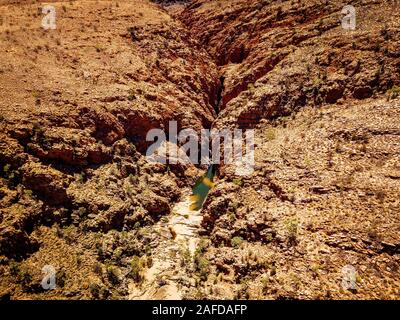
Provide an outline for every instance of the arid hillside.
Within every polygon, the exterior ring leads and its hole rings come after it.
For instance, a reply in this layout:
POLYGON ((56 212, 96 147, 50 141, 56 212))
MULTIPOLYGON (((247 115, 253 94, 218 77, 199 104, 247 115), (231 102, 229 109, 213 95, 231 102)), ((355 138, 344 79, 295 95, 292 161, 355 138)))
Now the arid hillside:
MULTIPOLYGON (((65 288, 48 293, 40 298, 68 297, 72 298, 91 297, 90 288, 94 286, 94 296, 98 296, 97 284, 110 281, 103 278, 102 269, 114 272, 113 252, 118 248, 118 265, 123 255, 127 265, 133 256, 142 256, 149 243, 146 226, 150 226, 162 216, 169 213, 173 204, 180 197, 180 189, 196 177, 196 168, 179 165, 168 167, 148 164, 143 157, 146 147, 146 135, 149 129, 167 127, 169 119, 177 121, 179 128, 188 127, 196 129, 210 127, 215 117, 214 104, 218 84, 218 73, 212 58, 192 40, 180 23, 175 21, 163 10, 148 1, 76 1, 53 3, 57 11, 57 29, 43 30, 42 23, 41 3, 4 5, 0 7, 2 17, 0 51, 1 124, 0 157, 2 171, 1 188, 0 243, 2 258, 0 286, 15 297, 33 297, 41 291, 42 265, 53 264, 66 275, 65 288), (110 249, 103 249, 105 236, 113 242, 110 249)), ((127 294, 122 289, 111 294, 127 294)), ((100 296, 109 297, 110 292, 100 296)))
POLYGON ((400 7, 394 2, 351 1, 357 12, 357 29, 352 31, 341 28, 342 8, 349 3, 338 1, 200 1, 192 1, 178 16, 218 64, 223 87, 219 115, 214 124, 218 128, 235 127, 256 129, 256 171, 251 177, 237 178, 230 166, 221 168, 220 181, 210 196, 203 211, 203 240, 199 252, 209 263, 204 274, 211 273, 195 293, 195 297, 262 299, 322 299, 399 298, 400 209, 399 205, 400 183, 399 97, 400 69, 400 7), (343 268, 349 266, 357 272, 355 290, 343 290, 343 268))
POLYGON ((0 1, 0 290, 1 299, 400 299, 400 6, 396 1, 220 0, 165 1, 82 1, 47 1, 57 10, 56 29, 43 29, 43 3, 31 1, 0 1), (166 129, 173 119, 180 129, 255 129, 255 173, 244 177, 236 176, 233 165, 220 165, 214 187, 201 211, 193 213, 186 210, 188 192, 205 168, 197 165, 149 163, 145 156, 149 129, 166 129), (341 24, 343 6, 356 7, 356 30, 344 30, 341 24), (47 291, 42 285, 45 265, 55 268, 57 288, 47 291), (343 267, 354 269, 355 285, 350 290, 343 287, 343 267))

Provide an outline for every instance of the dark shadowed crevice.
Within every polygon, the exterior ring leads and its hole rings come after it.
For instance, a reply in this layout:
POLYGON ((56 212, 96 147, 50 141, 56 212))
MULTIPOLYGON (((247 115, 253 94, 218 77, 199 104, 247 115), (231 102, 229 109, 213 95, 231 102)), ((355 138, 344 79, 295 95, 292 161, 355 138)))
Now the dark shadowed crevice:
POLYGON ((218 88, 216 100, 214 108, 217 115, 220 113, 220 109, 223 99, 224 88, 225 76, 221 76, 220 79, 220 84, 218 88))

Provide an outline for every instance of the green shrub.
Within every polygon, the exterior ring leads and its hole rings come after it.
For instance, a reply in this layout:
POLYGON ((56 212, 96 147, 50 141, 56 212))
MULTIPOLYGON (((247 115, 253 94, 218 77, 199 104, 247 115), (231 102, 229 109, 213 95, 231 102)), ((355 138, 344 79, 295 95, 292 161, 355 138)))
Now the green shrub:
POLYGON ((10 273, 12 276, 17 276, 20 270, 20 264, 17 262, 13 260, 12 259, 9 263, 9 267, 10 273))
POLYGON ((137 282, 140 282, 142 279, 141 273, 142 269, 140 258, 141 257, 135 256, 134 256, 131 261, 131 275, 133 279, 137 282))
POLYGON ((140 229, 141 225, 139 221, 135 222, 135 223, 133 227, 133 229, 138 230, 140 229))
POLYGON ((274 129, 270 128, 271 129, 268 129, 266 133, 266 137, 268 141, 271 141, 276 139, 276 133, 274 129))
POLYGON ((270 280, 268 275, 264 275, 261 279, 261 281, 263 293, 267 293, 268 288, 270 284, 270 280))
POLYGON ((198 244, 195 252, 195 255, 200 255, 205 253, 207 247, 207 243, 205 239, 201 239, 198 244))
POLYGON ((57 286, 61 287, 62 288, 64 287, 66 280, 66 274, 65 270, 61 269, 61 270, 57 272, 56 276, 56 280, 57 286))
POLYGON ((132 90, 129 90, 128 95, 128 100, 131 101, 135 100, 136 98, 134 90, 130 89, 132 90))
POLYGON ((207 279, 207 277, 210 272, 210 262, 205 257, 201 256, 196 256, 195 259, 195 263, 196 269, 199 275, 201 280, 206 281, 207 279))
POLYGON ((286 230, 289 243, 294 244, 297 242, 298 230, 298 221, 294 219, 289 219, 291 220, 287 220, 285 223, 286 230))
POLYGON ((182 259, 181 262, 181 266, 184 267, 186 265, 190 264, 192 257, 189 248, 186 248, 181 250, 181 255, 182 259))
MULTIPOLYGON (((204 252, 205 254, 207 246, 207 242, 205 239, 201 239, 195 251, 193 260, 194 262, 195 268, 199 275, 201 280, 205 281, 210 271, 210 263, 204 256, 204 252)), ((190 257, 190 253, 189 251, 189 255, 190 257)))
POLYGON ((229 205, 229 210, 230 208, 231 212, 236 213, 239 206, 239 203, 237 202, 231 202, 229 205))
POLYGON ((265 241, 268 242, 268 243, 273 241, 273 235, 271 233, 267 233, 265 236, 265 241))
POLYGON ((112 265, 108 265, 106 269, 107 273, 107 276, 109 280, 112 284, 118 284, 120 281, 120 273, 117 267, 112 265))
POLYGON ((87 209, 84 207, 80 207, 76 210, 73 211, 80 217, 82 217, 86 215, 87 213, 87 209))
POLYGON ((29 197, 33 197, 33 191, 29 189, 26 189, 23 191, 25 195, 29 197))
POLYGON ((242 178, 236 178, 232 180, 234 184, 241 187, 243 185, 243 181, 242 178))
POLYGON ((242 237, 238 236, 234 237, 231 240, 231 246, 234 247, 239 247, 244 241, 244 239, 242 237))
POLYGON ((150 256, 148 256, 147 259, 146 263, 147 261, 147 267, 150 268, 153 266, 153 258, 150 256))
POLYGON ((121 257, 123 253, 123 249, 120 247, 118 247, 114 250, 113 255, 113 259, 115 260, 119 260, 121 257))
POLYGON ((89 290, 93 298, 97 299, 101 298, 102 299, 108 298, 106 297, 109 296, 109 292, 107 288, 101 284, 95 283, 91 283, 89 286, 89 290))
POLYGON ((63 228, 63 238, 64 238, 66 242, 70 244, 75 242, 77 237, 77 227, 73 225, 68 225, 63 228))
POLYGON ((3 173, 6 175, 4 176, 8 176, 10 171, 11 166, 9 165, 11 164, 8 164, 3 167, 3 173))
POLYGON ((400 87, 395 85, 392 88, 387 91, 388 96, 388 100, 398 98, 396 97, 400 96, 400 87))
POLYGON ((18 274, 18 281, 22 286, 25 290, 26 289, 30 286, 32 279, 32 277, 29 271, 25 269, 21 270, 20 270, 18 274))

